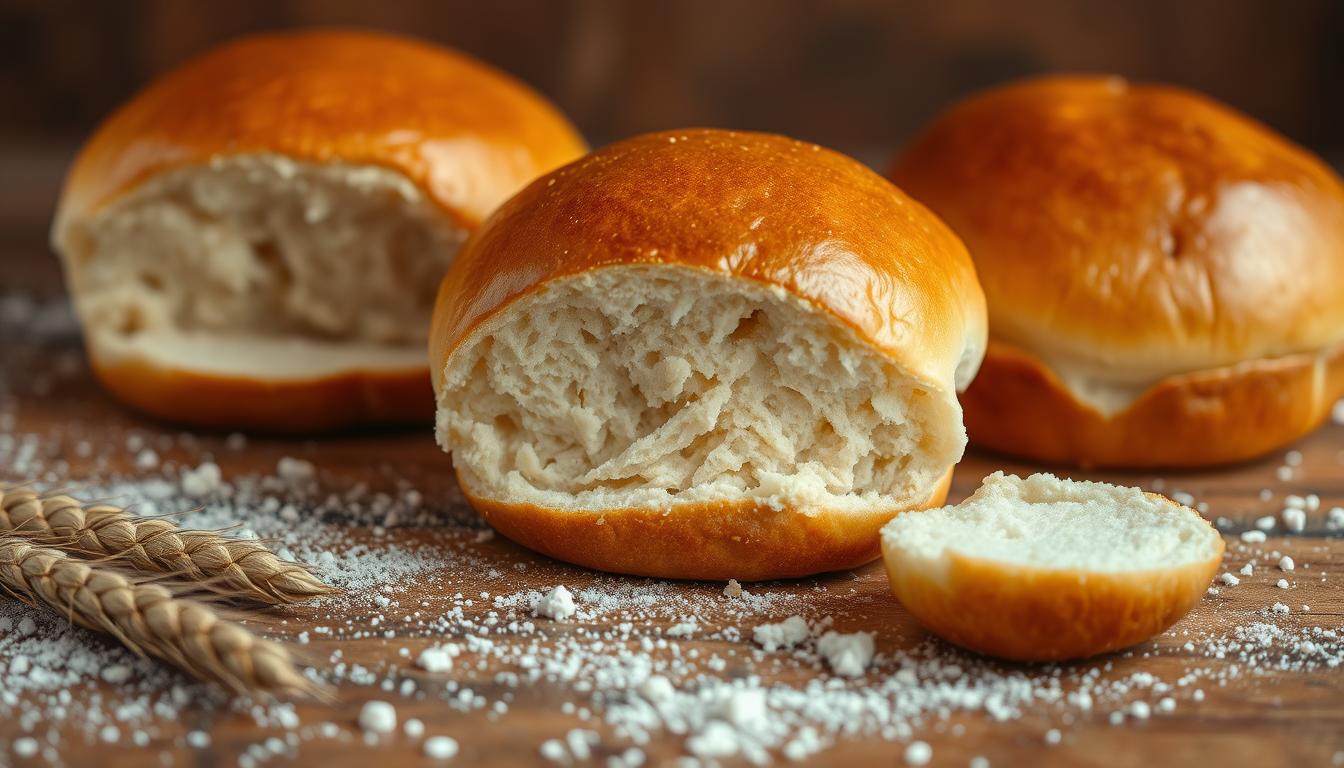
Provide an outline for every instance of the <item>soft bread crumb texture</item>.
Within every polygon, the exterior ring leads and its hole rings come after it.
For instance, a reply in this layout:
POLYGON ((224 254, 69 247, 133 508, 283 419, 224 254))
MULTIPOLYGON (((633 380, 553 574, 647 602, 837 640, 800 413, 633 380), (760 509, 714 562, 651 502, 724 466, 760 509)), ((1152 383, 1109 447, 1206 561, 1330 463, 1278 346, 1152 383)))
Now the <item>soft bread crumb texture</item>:
POLYGON ((920 385, 833 317, 776 287, 695 268, 633 266, 602 268, 551 283, 505 308, 475 331, 447 360, 438 400, 438 441, 451 453, 465 489, 474 497, 552 508, 590 511, 638 508, 669 508, 678 503, 752 501, 780 509, 898 509, 926 499, 943 472, 960 458, 966 440, 955 397, 920 385))
MULTIPOLYGON (((421 359, 437 282, 466 235, 402 175, 380 167, 298 162, 274 154, 218 157, 206 165, 187 166, 154 177, 86 219, 70 221, 56 233, 80 316, 100 354, 138 353, 192 363, 196 345, 208 345, 229 365, 249 366, 244 350, 257 341, 263 359, 292 357, 291 349, 267 350, 277 340, 312 342, 311 361, 317 367, 358 367, 361 362, 405 363, 409 356, 390 359, 378 349, 413 350, 421 359), (345 349, 344 361, 322 358, 322 348, 345 349)), ((203 359, 193 367, 213 367, 203 359)))
POLYGON ((901 557, 934 564, 952 551, 960 556, 1043 569, 1071 569, 1101 572, 1142 571, 1169 568, 1205 561, 1218 554, 1219 536, 1195 511, 1135 488, 1119 487, 1097 482, 1067 480, 1040 472, 1025 479, 999 472, 986 477, 980 489, 959 505, 903 514, 883 528, 884 546, 898 551, 901 557))

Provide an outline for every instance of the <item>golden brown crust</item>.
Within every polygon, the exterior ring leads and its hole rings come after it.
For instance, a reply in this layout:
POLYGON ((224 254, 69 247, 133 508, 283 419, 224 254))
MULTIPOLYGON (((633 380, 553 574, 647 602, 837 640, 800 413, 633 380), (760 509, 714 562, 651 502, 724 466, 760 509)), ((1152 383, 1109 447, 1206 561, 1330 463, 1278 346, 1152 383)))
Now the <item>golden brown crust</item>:
POLYGON ((968 434, 973 444, 991 450, 1050 463, 1128 467, 1193 467, 1244 461, 1284 446, 1316 428, 1328 416, 1334 402, 1344 396, 1344 347, 1324 356, 1302 354, 1247 363, 1238 366, 1165 378, 1142 394, 1130 407, 1110 417, 1077 400, 1051 371, 1025 351, 992 339, 979 375, 961 398, 968 434))
POLYGON ((216 156, 267 153, 318 163, 338 162, 382 166, 404 174, 459 223, 471 228, 519 187, 541 173, 579 156, 586 148, 580 136, 555 108, 522 83, 465 55, 407 38, 367 32, 319 30, 251 36, 216 48, 157 80, 106 120, 80 152, 67 181, 56 223, 87 216, 139 183, 170 168, 203 163, 216 156))
MULTIPOLYGON (((497 531, 515 542, 557 559, 598 570, 660 578, 755 581, 798 577, 858 567, 880 556, 878 530, 900 512, 891 510, 871 513, 820 511, 810 514, 790 509, 776 510, 750 502, 735 504, 679 504, 668 510, 630 509, 596 512, 547 509, 527 504, 506 504, 473 496, 465 484, 462 488, 470 502, 497 531)), ((944 503, 953 471, 949 469, 926 502, 913 509, 927 509, 944 503)))
POLYGON ((233 377, 162 368, 135 357, 121 357, 114 361, 101 361, 94 352, 91 365, 104 386, 120 400, 145 413, 170 422, 214 429, 280 434, 306 434, 326 432, 368 424, 426 424, 433 416, 433 397, 428 374, 425 370, 349 372, 315 379, 267 380, 250 377, 233 377))
POLYGON ((1084 658, 1117 650, 1145 641, 1174 624, 1201 599, 1218 568, 1225 544, 1218 538, 1218 555, 1210 560, 1162 570, 1109 573, 1036 569, 948 553, 949 565, 946 575, 934 575, 924 568, 888 556, 886 563, 892 591, 908 611, 933 633, 954 644, 989 656, 1020 661, 1057 661, 1084 658))
POLYGON ((967 379, 981 355, 985 334, 984 303, 970 260, 960 242, 934 215, 856 161, 816 146, 773 135, 698 129, 646 135, 611 145, 537 180, 500 208, 464 246, 441 286, 431 333, 431 368, 437 387, 448 357, 485 318, 554 279, 605 267, 632 264, 671 265, 711 270, 781 287, 830 313, 890 356, 915 379, 944 392, 952 392, 955 368, 967 379))
POLYGON ((1098 371, 1148 372, 1151 378, 1324 349, 1344 341, 1344 303, 1338 299, 1344 280, 1344 182, 1321 161, 1259 124, 1207 98, 1177 88, 1129 84, 1115 77, 1053 77, 1011 85, 968 99, 935 121, 896 162, 889 176, 941 217, 966 241, 987 296, 994 338, 1015 344, 1046 360, 1066 361, 1098 371))

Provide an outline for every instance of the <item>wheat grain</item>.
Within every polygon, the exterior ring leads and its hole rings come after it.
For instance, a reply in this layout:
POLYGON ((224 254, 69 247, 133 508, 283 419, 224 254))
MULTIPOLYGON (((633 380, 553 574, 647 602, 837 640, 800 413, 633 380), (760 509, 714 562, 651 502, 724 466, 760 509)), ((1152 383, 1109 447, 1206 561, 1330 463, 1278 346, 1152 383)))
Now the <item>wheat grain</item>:
POLYGON ((28 604, 45 606, 81 626, 112 635, 132 651, 168 662, 200 679, 217 683, 236 693, 256 692, 316 696, 323 691, 297 670, 289 653, 281 645, 259 638, 243 627, 220 617, 211 607, 175 596, 161 584, 135 582, 112 567, 77 560, 58 549, 40 546, 12 536, 0 536, 0 588, 28 604))
POLYGON ((86 505, 66 495, 43 496, 28 488, 0 488, 0 531, 26 532, 41 537, 42 542, 73 553, 115 558, 145 572, 168 574, 195 581, 199 585, 231 597, 244 597, 272 604, 289 604, 335 592, 302 566, 283 561, 259 542, 227 538, 216 531, 183 530, 167 519, 136 517, 122 507, 102 504, 86 505))

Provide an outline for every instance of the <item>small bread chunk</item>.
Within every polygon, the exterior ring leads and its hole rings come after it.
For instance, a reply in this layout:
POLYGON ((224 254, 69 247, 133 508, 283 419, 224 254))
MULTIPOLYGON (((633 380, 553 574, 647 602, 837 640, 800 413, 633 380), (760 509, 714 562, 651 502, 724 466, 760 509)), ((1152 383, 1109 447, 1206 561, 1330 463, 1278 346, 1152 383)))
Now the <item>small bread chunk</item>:
POLYGON ((1124 648, 1146 640, 1172 625, 1200 599, 1221 562, 1225 542, 1197 512, 1160 496, 1135 489, 1037 474, 1024 479, 998 472, 987 477, 974 495, 958 505, 900 515, 882 529, 883 552, 893 594, 931 632, 957 645, 992 656, 1025 661, 1049 661, 1087 657, 1124 648))

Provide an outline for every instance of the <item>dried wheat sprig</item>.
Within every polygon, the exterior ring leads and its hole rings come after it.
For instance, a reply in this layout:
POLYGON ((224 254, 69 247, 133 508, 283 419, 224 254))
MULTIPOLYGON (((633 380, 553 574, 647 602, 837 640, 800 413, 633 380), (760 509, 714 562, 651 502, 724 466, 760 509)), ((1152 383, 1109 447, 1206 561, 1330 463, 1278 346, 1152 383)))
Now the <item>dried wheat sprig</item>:
POLYGON ((264 693, 320 696, 323 691, 297 670, 289 653, 279 644, 259 638, 240 625, 223 619, 211 608, 200 603, 174 597, 166 587, 152 583, 137 583, 112 567, 76 560, 57 548, 39 546, 21 538, 0 535, 0 589, 29 604, 45 606, 81 626, 111 635, 132 651, 173 664, 196 677, 220 684, 236 693, 264 693))
POLYGON ((248 598, 270 604, 289 604, 336 592, 301 565, 284 561, 257 541, 230 539, 215 531, 183 530, 167 519, 136 517, 124 508, 105 504, 86 505, 66 495, 45 496, 27 488, 0 488, 0 531, 29 533, 43 538, 43 542, 73 553, 120 559, 139 570, 187 578, 227 596, 248 598))

